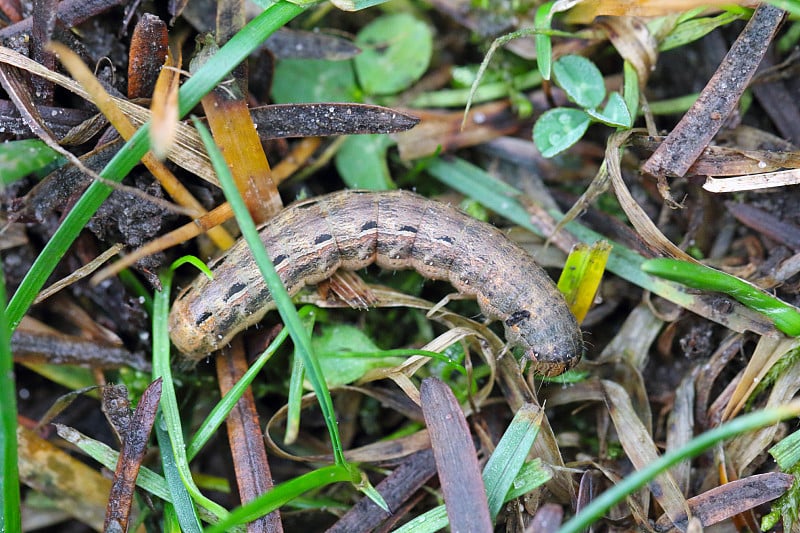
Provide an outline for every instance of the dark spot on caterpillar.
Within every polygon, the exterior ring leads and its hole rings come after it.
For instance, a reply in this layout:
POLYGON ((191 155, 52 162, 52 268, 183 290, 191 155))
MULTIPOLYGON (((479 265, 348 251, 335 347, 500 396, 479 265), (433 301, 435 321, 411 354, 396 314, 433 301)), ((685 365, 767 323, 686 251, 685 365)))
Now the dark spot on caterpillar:
POLYGON ((202 314, 198 318, 195 322, 195 326, 199 326, 209 318, 213 315, 210 311, 207 311, 202 314))
POLYGON ((454 243, 454 239, 451 237, 446 235, 444 236, 436 237, 436 240, 452 245, 454 243))
POLYGON ((277 268, 281 263, 287 259, 289 259, 287 255, 282 254, 277 256, 273 259, 273 265, 277 268))
POLYGON ((406 225, 401 227, 399 231, 402 232, 415 233, 419 232, 417 228, 409 225, 406 225))
POLYGON ((372 220, 367 222, 361 226, 360 231, 365 231, 375 229, 378 227, 377 221, 372 220))
POLYGON ((246 289, 247 285, 241 282, 237 282, 232 285, 227 292, 225 298, 224 298, 226 302, 234 295, 240 292, 245 289, 246 289))
POLYGON ((507 319, 505 321, 506 326, 511 327, 515 326, 524 321, 530 318, 531 315, 529 311, 525 310, 518 310, 511 314, 511 316, 507 319))
POLYGON ((315 244, 320 244, 330 240, 333 238, 331 234, 321 234, 315 238, 315 244))

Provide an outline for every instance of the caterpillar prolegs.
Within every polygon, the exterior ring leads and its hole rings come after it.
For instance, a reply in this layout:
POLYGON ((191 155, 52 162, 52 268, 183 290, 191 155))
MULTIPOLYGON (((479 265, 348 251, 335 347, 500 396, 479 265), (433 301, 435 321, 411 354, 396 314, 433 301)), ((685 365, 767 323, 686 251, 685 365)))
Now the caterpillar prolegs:
MULTIPOLYGON (((288 292, 293 295, 306 285, 313 285, 329 277, 339 268, 356 270, 374 263, 387 270, 414 269, 426 278, 449 281, 459 292, 475 296, 483 313, 489 318, 503 321, 507 342, 522 347, 538 372, 547 375, 557 375, 574 366, 581 358, 583 347, 581 333, 576 321, 551 279, 534 261, 531 256, 492 225, 479 221, 452 207, 405 191, 378 192, 344 191, 292 204, 260 228, 260 236, 288 292)), ((200 275, 179 294, 172 307, 169 319, 170 336, 175 346, 189 358, 199 359, 224 346, 239 332, 261 320, 275 304, 244 240, 240 241, 210 265, 215 279, 200 275)))

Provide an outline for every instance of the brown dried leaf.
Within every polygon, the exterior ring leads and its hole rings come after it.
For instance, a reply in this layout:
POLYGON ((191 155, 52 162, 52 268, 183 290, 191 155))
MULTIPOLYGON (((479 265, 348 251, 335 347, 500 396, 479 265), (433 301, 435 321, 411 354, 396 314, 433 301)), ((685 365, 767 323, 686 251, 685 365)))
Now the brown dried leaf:
POLYGON ((102 531, 108 495, 111 488, 111 481, 80 461, 40 437, 34 432, 20 425, 17 429, 20 480, 27 485, 49 496, 56 506, 70 515, 98 531, 102 531))
POLYGON ((475 449, 470 431, 460 406, 449 387, 436 377, 424 379, 420 388, 421 405, 430 436, 433 453, 449 520, 450 527, 453 531, 492 532, 493 528, 489 512, 487 498, 475 449))
MULTIPOLYGON (((791 486, 794 479, 792 475, 776 472, 772 472, 753 476, 738 480, 716 487, 688 500, 688 504, 693 518, 697 519, 706 527, 713 525, 749 510, 779 497, 791 486)), ((674 530, 687 531, 688 520, 685 515, 671 522, 665 515, 658 519, 657 526, 658 530, 664 530, 672 526, 674 530)))

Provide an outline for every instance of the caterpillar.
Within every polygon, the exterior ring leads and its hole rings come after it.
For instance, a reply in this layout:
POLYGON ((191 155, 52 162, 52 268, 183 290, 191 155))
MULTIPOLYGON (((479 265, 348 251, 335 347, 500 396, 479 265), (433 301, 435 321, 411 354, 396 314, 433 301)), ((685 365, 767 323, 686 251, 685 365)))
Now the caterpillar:
MULTIPOLYGON (((455 208, 406 191, 377 192, 343 191, 296 203, 288 207, 259 229, 260 236, 289 294, 294 295, 304 286, 316 284, 329 277, 338 269, 358 270, 374 263, 389 270, 414 269, 426 278, 449 281, 459 292, 475 296, 484 315, 493 320, 502 320, 508 344, 522 347, 538 373, 557 376, 580 361, 583 348, 581 332, 565 301, 550 278, 530 255, 493 226, 473 218, 455 208)), ((275 304, 243 238, 210 265, 213 279, 201 274, 178 295, 171 308, 169 319, 170 338, 177 349, 191 359, 200 359, 226 345, 237 333, 259 322, 275 304)))

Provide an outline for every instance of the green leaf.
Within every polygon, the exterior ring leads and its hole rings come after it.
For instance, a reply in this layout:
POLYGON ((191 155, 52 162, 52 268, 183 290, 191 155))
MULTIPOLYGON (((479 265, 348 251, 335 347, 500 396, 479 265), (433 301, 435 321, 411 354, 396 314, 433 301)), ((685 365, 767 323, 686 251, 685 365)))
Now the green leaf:
POLYGON ((295 59, 287 59, 279 62, 275 70, 273 80, 272 95, 275 103, 351 102, 360 100, 359 92, 351 62, 343 61, 295 59))
POLYGON ((741 14, 730 12, 724 12, 714 17, 703 17, 689 20, 679 23, 659 44, 659 51, 663 52, 669 50, 683 46, 701 38, 717 28, 728 24, 742 18, 741 14))
POLYGON ((770 449, 769 452, 773 457, 781 469, 781 470, 786 471, 800 463, 800 429, 784 438, 770 449))
MULTIPOLYGON (((551 76, 552 62, 552 44, 551 37, 546 34, 537 34, 535 37, 535 46, 538 70, 544 80, 549 80, 551 76)), ((552 9, 555 1, 551 1, 541 5, 536 12, 534 22, 534 26, 536 30, 550 30, 553 14, 552 9)))
POLYGON ((572 146, 584 135, 590 123, 590 117, 582 110, 566 108, 555 108, 547 111, 538 119, 533 129, 533 141, 544 157, 552 157, 572 146))
POLYGON ((553 73, 558 84, 567 94, 570 99, 583 108, 596 108, 605 100, 606 91, 602 75, 595 65, 589 59, 575 55, 569 55, 560 58, 553 64, 553 73))
POLYGON ((0 183, 6 185, 42 169, 55 161, 64 161, 65 159, 39 139, 24 139, 26 140, 11 141, 0 143, 0 183))
POLYGON ((586 111, 588 115, 597 121, 612 127, 625 128, 631 127, 632 123, 632 119, 627 106, 621 95, 617 92, 612 92, 609 96, 608 102, 602 112, 591 109, 586 111))
POLYGON ((346 139, 336 155, 335 162, 336 167, 345 183, 349 188, 375 190, 387 190, 397 188, 391 178, 386 160, 386 153, 388 148, 395 143, 388 135, 381 134, 351 136, 346 139))
POLYGON ((347 384, 357 380, 369 370, 376 368, 392 366, 402 363, 403 358, 393 357, 381 357, 379 348, 358 328, 348 325, 324 325, 320 335, 312 338, 312 346, 319 359, 322 370, 329 387, 333 387, 347 384))
MULTIPOLYGON (((623 97, 629 114, 632 117, 636 117, 639 108, 640 98, 640 92, 637 71, 627 59, 624 63, 623 97)), ((631 126, 633 122, 633 118, 631 120, 631 126)))
POLYGON ((362 49, 362 53, 354 59, 355 68, 361 86, 365 93, 375 95, 395 94, 407 88, 422 76, 427 69, 431 59, 433 44, 432 33, 425 23, 408 14, 394 14, 380 17, 362 29, 357 36, 356 42, 362 49))

